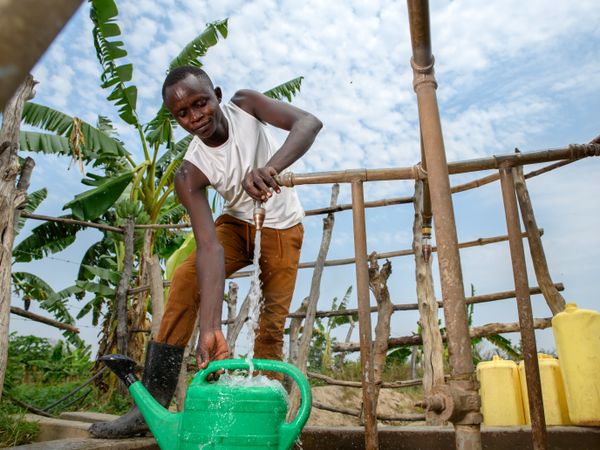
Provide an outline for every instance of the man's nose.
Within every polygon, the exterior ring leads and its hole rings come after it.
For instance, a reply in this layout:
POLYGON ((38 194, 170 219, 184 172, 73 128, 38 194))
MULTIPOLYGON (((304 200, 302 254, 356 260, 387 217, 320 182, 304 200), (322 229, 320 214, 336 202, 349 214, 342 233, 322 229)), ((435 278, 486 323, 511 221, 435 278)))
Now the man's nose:
POLYGON ((201 111, 197 109, 192 109, 191 112, 191 117, 192 121, 196 121, 200 119, 203 115, 201 111))

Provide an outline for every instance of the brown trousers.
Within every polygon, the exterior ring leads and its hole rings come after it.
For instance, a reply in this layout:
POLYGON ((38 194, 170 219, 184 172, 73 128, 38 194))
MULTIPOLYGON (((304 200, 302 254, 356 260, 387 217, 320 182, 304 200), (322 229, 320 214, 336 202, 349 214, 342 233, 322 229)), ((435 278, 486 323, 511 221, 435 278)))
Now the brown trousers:
MULTIPOLYGON (((263 300, 254 350, 256 358, 281 360, 283 356, 283 345, 284 325, 294 290, 303 236, 303 225, 299 224, 288 229, 281 230, 270 228, 262 228, 260 264, 263 300)), ((187 345, 193 330, 199 306, 199 300, 195 261, 197 252, 195 250, 174 272, 165 311, 157 338, 158 342, 179 346, 187 345)), ((225 270, 226 277, 246 266, 252 264, 254 251, 255 229, 253 225, 227 215, 222 215, 215 222, 217 236, 224 250, 225 270)))

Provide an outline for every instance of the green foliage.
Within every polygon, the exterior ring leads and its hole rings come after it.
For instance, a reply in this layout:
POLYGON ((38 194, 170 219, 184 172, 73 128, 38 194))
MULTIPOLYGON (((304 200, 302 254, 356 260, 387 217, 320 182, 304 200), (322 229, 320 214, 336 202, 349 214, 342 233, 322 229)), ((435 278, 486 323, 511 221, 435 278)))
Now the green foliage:
MULTIPOLYGON (((28 194, 24 209, 25 212, 32 214, 42 202, 46 199, 47 195, 47 188, 43 188, 28 194)), ((26 218, 21 217, 15 230, 16 233, 19 233, 22 228, 25 224, 26 218)))
POLYGON ((285 97, 289 103, 292 101, 292 97, 299 93, 302 81, 304 77, 300 76, 277 86, 269 90, 264 92, 264 95, 276 99, 281 100, 285 97))
MULTIPOLYGON (((348 323, 352 320, 357 320, 357 314, 350 316, 336 316, 330 317, 325 321, 317 318, 314 325, 311 346, 309 352, 308 359, 309 367, 313 369, 322 370, 333 370, 333 365, 332 346, 337 342, 337 338, 331 335, 335 328, 348 323)), ((352 286, 349 286, 346 291, 342 300, 338 303, 338 299, 336 296, 332 301, 331 311, 341 311, 345 310, 352 291, 352 286)))
POLYGON ((115 103, 118 108, 119 116, 127 123, 140 128, 136 111, 137 93, 137 86, 125 84, 132 80, 133 68, 131 64, 118 65, 116 61, 128 55, 123 42, 114 38, 120 37, 121 33, 119 26, 116 22, 118 10, 114 0, 91 0, 90 17, 94 25, 93 32, 94 43, 99 61, 104 71, 101 76, 102 88, 113 88, 107 99, 115 103))
POLYGON ((23 414, 16 410, 10 408, 5 405, 0 405, 0 448, 4 448, 13 447, 30 443, 33 441, 39 432, 39 424, 28 421, 24 419, 23 414))
POLYGON ((85 122, 49 107, 32 102, 27 102, 24 107, 22 119, 24 123, 54 133, 54 135, 21 131, 20 144, 21 150, 64 155, 72 157, 76 156, 76 150, 69 141, 75 141, 76 135, 80 135, 83 139, 83 144, 78 146, 83 161, 97 165, 111 159, 122 157, 128 154, 121 142, 113 138, 103 130, 96 128, 85 122))
POLYGON ((54 346, 47 339, 29 335, 21 337, 12 332, 9 339, 8 358, 6 376, 8 388, 12 390, 18 384, 35 382, 44 383, 53 383, 59 381, 72 380, 88 375, 92 365, 89 347, 81 347, 75 348, 59 340, 54 346))
MULTIPOLYGON (((24 303, 26 311, 29 307, 31 301, 38 301, 40 308, 53 314, 56 319, 64 323, 73 324, 74 320, 68 309, 67 304, 68 298, 72 295, 79 293, 76 287, 63 289, 62 291, 56 292, 43 280, 36 275, 26 272, 13 272, 11 275, 15 294, 20 295, 24 303)), ((83 342, 79 336, 71 331, 64 330, 63 334, 69 343, 78 347, 82 346, 83 342)))
POLYGON ((94 176, 93 181, 95 188, 76 195, 74 199, 64 205, 63 209, 71 208, 74 216, 81 220, 94 220, 106 212, 117 200, 133 179, 135 172, 131 171, 115 177, 111 176, 103 177, 94 176))
MULTIPOLYGON (((81 225, 68 224, 56 222, 45 222, 33 229, 30 235, 13 248, 13 257, 16 262, 29 262, 35 259, 40 259, 51 254, 57 253, 65 249, 75 241, 76 233, 83 228, 81 225)), ((65 215, 61 218, 73 218, 73 215, 65 215)))

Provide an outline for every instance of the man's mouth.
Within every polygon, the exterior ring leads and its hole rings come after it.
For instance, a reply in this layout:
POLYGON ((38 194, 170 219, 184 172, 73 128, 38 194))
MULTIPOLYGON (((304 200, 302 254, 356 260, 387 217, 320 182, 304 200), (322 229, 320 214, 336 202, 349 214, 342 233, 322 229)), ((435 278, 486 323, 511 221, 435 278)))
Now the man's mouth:
POLYGON ((203 123, 202 123, 195 129, 195 133, 202 134, 204 134, 209 130, 210 120, 208 120, 203 123))

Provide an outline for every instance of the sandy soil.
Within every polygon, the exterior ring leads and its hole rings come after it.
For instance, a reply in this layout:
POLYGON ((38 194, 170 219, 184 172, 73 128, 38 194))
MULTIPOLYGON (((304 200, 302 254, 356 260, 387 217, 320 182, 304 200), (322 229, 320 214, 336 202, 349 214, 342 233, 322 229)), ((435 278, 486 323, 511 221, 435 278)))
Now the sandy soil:
MULTIPOLYGON (((322 386, 318 387, 313 387, 312 392, 314 401, 330 406, 336 406, 342 408, 357 410, 361 407, 362 395, 360 389, 336 386, 322 386)), ((413 395, 405 393, 399 390, 381 389, 378 405, 378 412, 382 414, 391 415, 395 415, 403 413, 413 413, 417 412, 413 406, 414 402, 418 399, 413 395)), ((321 410, 313 407, 307 425, 312 426, 359 426, 359 421, 358 417, 348 415, 339 413, 321 410)), ((411 422, 410 425, 421 425, 425 422, 411 422)), ((408 423, 402 423, 394 422, 395 425, 408 423)))

